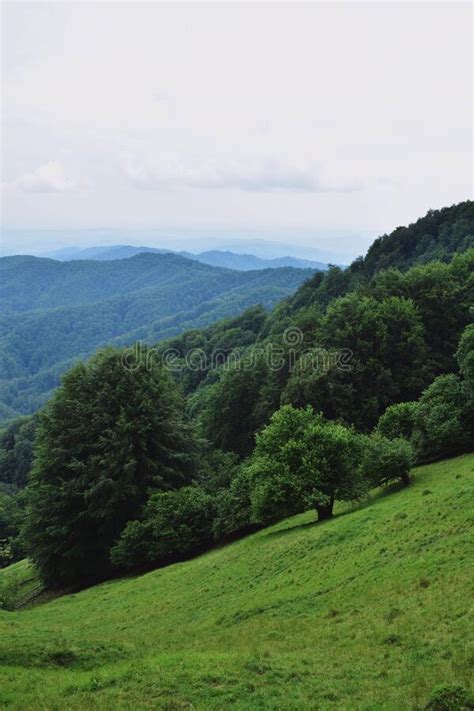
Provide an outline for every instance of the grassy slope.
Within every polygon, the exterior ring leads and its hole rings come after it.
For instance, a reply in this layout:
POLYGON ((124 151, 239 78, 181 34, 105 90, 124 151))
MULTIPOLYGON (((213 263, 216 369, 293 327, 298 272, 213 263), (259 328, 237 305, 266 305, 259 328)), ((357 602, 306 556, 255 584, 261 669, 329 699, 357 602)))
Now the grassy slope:
POLYGON ((13 610, 25 606, 36 599, 43 592, 43 587, 32 564, 28 560, 23 560, 0 571, 0 609, 13 610))
POLYGON ((249 709, 351 709, 407 711, 423 707, 433 686, 448 681, 467 685, 474 666, 474 636, 468 608, 473 588, 471 567, 474 479, 474 455, 468 455, 417 469, 411 488, 375 498, 371 503, 352 511, 341 509, 338 518, 323 524, 311 526, 312 514, 304 514, 198 558, 135 578, 112 582, 18 612, 0 612, 0 707, 26 709, 140 709, 144 708, 249 709))

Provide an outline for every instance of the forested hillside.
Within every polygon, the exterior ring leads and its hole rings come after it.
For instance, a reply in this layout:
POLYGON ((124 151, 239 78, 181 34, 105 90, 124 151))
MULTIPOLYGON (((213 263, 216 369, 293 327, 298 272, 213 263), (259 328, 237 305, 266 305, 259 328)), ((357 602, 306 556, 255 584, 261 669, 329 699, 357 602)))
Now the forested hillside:
POLYGON ((458 246, 471 244, 474 233, 474 209, 472 201, 429 214, 416 223, 376 242, 364 259, 356 260, 346 271, 333 266, 327 273, 317 273, 292 296, 282 302, 266 317, 252 310, 238 319, 216 324, 205 330, 190 332, 162 344, 162 349, 171 348, 179 355, 180 369, 175 375, 187 392, 190 412, 200 423, 203 433, 218 446, 244 456, 252 450, 255 434, 281 404, 289 403, 299 407, 310 405, 331 419, 336 418, 365 431, 370 430, 387 407, 393 403, 415 400, 437 375, 456 370, 455 352, 462 331, 472 319, 474 299, 474 249, 456 254, 458 246), (268 349, 281 351, 282 365, 277 369, 268 366, 268 349), (198 370, 193 366, 192 355, 197 348, 206 353, 206 366, 198 370), (442 260, 423 264, 434 249, 442 260), (348 360, 341 369, 334 359, 338 354, 348 360), (416 256, 400 263, 400 255, 416 252, 416 256), (217 348, 224 355, 217 361, 210 356, 217 348), (254 368, 245 369, 243 364, 251 359, 254 368), (232 358, 226 368, 222 363, 232 352, 232 358), (314 367, 319 355, 324 362, 314 367), (430 249, 422 254, 421 244, 430 249))
POLYGON ((130 259, 107 262, 85 261, 63 262, 32 257, 8 257, 0 260, 0 305, 3 313, 0 319, 0 420, 33 412, 44 403, 59 381, 59 376, 79 358, 84 358, 101 345, 108 343, 124 345, 140 340, 150 343, 193 327, 206 325, 222 317, 235 314, 255 304, 262 304, 268 308, 297 288, 313 272, 289 268, 243 272, 212 267, 171 254, 141 254, 130 259))
MULTIPOLYGON (((371 486, 397 479, 408 485, 410 465, 468 451, 474 439, 474 331, 471 323, 474 300, 474 253, 472 249, 447 259, 401 270, 391 267, 367 277, 363 259, 346 270, 333 267, 325 274, 316 274, 270 313, 257 305, 236 316, 161 342, 155 349, 109 348, 71 369, 40 418, 15 420, 7 426, 0 436, 0 481, 3 487, 4 526, 10 544, 9 559, 18 557, 25 543, 50 583, 76 581, 78 569, 91 582, 117 570, 151 567, 204 550, 213 542, 240 535, 266 523, 314 507, 320 518, 329 517, 336 499, 357 499, 371 486), (25 501, 22 493, 36 440, 36 468, 28 489, 32 508, 22 535, 25 501), (79 505, 75 515, 88 522, 73 551, 65 549, 78 533, 72 512, 79 505), (62 501, 65 470, 71 478, 70 501, 62 501), (81 560, 70 571, 59 562, 63 555, 81 560), (174 531, 170 541, 160 540, 161 531, 174 531), (322 468, 327 472, 316 486, 314 476, 322 468), (63 505, 68 512, 67 522, 60 519, 63 505), (53 525, 50 511, 58 511, 58 521, 53 525), (175 440, 183 427, 187 435, 175 440), (87 512, 80 509, 85 499, 87 512)), ((26 328, 23 340, 37 358, 60 358, 63 346, 59 339, 45 355, 36 346, 26 328)), ((89 308, 92 318, 98 303, 74 307, 76 315, 89 308)), ((147 325, 140 336, 152 342, 155 331, 147 325)), ((62 309, 44 313, 54 325, 62 309)), ((39 318, 31 312, 16 319, 39 318)), ((75 262, 80 269, 90 263, 75 262)))
MULTIPOLYGON (((474 249, 435 261, 371 271, 370 263, 360 259, 349 269, 315 275, 270 313, 256 305, 241 314, 162 342, 159 348, 105 348, 71 368, 41 413, 11 421, 0 433, 0 568, 0 611, 2 679, 0 703, 18 709, 40 692, 44 707, 98 708, 180 704, 206 709, 230 705, 239 708, 382 708, 397 711, 403 704, 432 711, 459 711, 472 706, 466 641, 467 559, 474 433, 474 249), (47 603, 18 613, 11 610, 33 603, 47 603), (163 567, 143 578, 122 577, 163 567)), ((43 312, 55 316, 63 310, 94 309, 98 302, 43 312)), ((56 298, 71 298, 56 281, 56 298)), ((37 318, 35 311, 22 311, 14 318, 37 318)))
POLYGON ((447 261, 455 252, 462 252, 474 247, 474 201, 466 201, 455 205, 438 210, 430 210, 425 217, 406 227, 399 227, 390 234, 382 236, 373 243, 363 261, 363 270, 365 274, 370 276, 378 270, 393 267, 404 269, 415 264, 424 264, 433 260, 447 261))

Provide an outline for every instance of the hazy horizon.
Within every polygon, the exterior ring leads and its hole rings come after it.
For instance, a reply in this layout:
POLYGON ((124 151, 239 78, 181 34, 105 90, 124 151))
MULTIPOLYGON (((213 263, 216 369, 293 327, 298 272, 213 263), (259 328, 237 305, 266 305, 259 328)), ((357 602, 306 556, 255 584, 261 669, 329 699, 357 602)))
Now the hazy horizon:
POLYGON ((41 256, 62 249, 75 247, 81 249, 104 246, 125 245, 160 248, 197 253, 210 250, 228 251, 253 254, 263 258, 273 258, 281 256, 295 256, 306 259, 342 262, 347 263, 366 251, 377 235, 373 236, 356 235, 333 230, 332 233, 310 237, 307 233, 293 233, 289 231, 223 231, 156 229, 145 229, 131 230, 115 228, 67 229, 12 229, 4 228, 0 248, 0 256, 10 256, 16 254, 30 254, 41 256))

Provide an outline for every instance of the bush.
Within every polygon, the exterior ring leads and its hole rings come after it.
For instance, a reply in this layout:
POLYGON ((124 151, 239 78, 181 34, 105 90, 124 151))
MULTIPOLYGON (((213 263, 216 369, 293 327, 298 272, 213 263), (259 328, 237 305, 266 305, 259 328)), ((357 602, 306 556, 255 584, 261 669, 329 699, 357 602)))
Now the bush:
POLYGON ((216 513, 213 525, 213 532, 216 540, 234 538, 248 533, 258 528, 251 520, 251 481, 249 469, 243 464, 241 468, 232 480, 229 488, 220 490, 215 498, 216 513))
POLYGON ((466 381, 470 383, 473 388, 474 386, 474 324, 470 324, 464 331, 461 337, 456 355, 460 371, 466 381))
POLYGON ((148 568, 183 559, 202 551, 213 542, 212 527, 214 516, 214 499, 199 486, 195 485, 173 491, 156 493, 151 496, 145 508, 143 519, 129 522, 122 533, 117 543, 111 550, 112 564, 117 568, 128 570, 148 568))
POLYGON ((410 443, 403 438, 389 439, 376 432, 364 439, 364 444, 361 465, 363 476, 370 486, 379 486, 393 481, 400 480, 407 486, 410 480, 409 475, 414 459, 414 452, 410 443))
POLYGON ((472 431, 472 400, 467 384, 454 374, 440 376, 424 391, 418 403, 414 417, 414 425, 412 441, 415 448, 418 460, 427 461, 468 451, 472 446, 474 435, 472 431))
POLYGON ((198 476, 199 482, 207 492, 215 494, 223 489, 227 489, 238 472, 238 457, 235 453, 218 449, 209 449, 201 454, 200 460, 198 466, 198 476))
POLYGON ((414 424, 414 418, 417 406, 417 402, 404 402, 389 406, 384 413, 379 419, 377 426, 377 432, 388 439, 396 439, 402 437, 407 440, 411 440, 414 424))

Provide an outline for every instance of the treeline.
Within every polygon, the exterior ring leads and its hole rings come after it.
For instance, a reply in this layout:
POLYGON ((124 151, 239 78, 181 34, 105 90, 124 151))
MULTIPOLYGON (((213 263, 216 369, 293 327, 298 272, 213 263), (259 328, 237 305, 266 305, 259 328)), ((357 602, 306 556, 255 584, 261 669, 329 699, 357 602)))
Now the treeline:
MULTIPOLYGON (((135 360, 117 349, 108 349, 68 372, 63 384, 38 418, 35 461, 21 503, 4 492, 2 502, 3 563, 9 562, 17 551, 28 554, 36 563, 49 586, 83 586, 127 570, 143 570, 186 558, 214 545, 313 507, 321 520, 331 517, 335 500, 359 500, 373 487, 398 481, 408 486, 413 463, 470 450, 474 439, 474 324, 465 329, 456 352, 459 372, 438 376, 417 401, 389 406, 371 433, 365 434, 339 421, 329 420, 309 406, 300 409, 288 404, 280 407, 256 436, 255 446, 250 456, 240 461, 236 454, 214 448, 202 439, 186 417, 184 401, 161 364, 140 355, 135 360)), ((31 436, 36 423, 26 420, 2 436, 3 472, 9 472, 9 486, 19 488, 24 484, 19 471, 26 473, 31 461, 31 436)))

